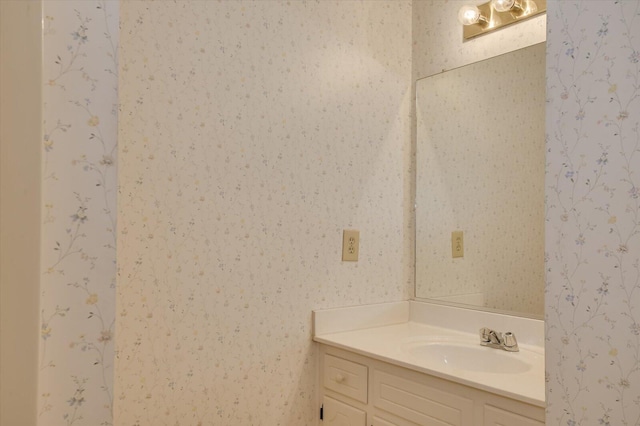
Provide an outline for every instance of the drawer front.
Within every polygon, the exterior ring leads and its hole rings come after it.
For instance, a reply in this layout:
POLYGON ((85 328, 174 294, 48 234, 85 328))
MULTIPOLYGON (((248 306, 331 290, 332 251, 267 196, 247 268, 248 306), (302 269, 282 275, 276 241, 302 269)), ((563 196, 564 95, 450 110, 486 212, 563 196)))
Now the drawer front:
POLYGON ((324 357, 323 380, 326 388, 344 395, 366 404, 368 399, 367 390, 367 379, 368 369, 366 366, 326 354, 324 357))
MULTIPOLYGON (((544 422, 509 411, 489 405, 484 405, 484 426, 501 426, 505 425, 512 426, 544 426, 544 422)), ((542 408, 540 408, 541 414, 544 414, 542 408)))
POLYGON ((323 400, 323 425, 328 426, 366 426, 366 412, 350 406, 332 398, 325 396, 323 400))
POLYGON ((473 400, 446 392, 431 386, 409 380, 380 371, 374 369, 373 376, 372 400, 375 407, 417 424, 425 426, 473 426, 473 412, 474 404, 473 400))

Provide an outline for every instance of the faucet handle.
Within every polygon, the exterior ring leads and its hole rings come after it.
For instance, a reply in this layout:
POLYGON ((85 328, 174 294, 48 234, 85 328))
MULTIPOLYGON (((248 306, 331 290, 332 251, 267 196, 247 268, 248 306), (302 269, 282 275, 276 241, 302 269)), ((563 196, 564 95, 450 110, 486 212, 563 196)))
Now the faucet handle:
POLYGON ((504 344, 505 350, 515 352, 519 351, 517 340, 515 335, 511 332, 507 332, 503 334, 504 344))
POLYGON ((492 330, 486 327, 482 327, 481 329, 480 327, 479 333, 481 342, 488 343, 486 342, 490 342, 490 334, 492 330))

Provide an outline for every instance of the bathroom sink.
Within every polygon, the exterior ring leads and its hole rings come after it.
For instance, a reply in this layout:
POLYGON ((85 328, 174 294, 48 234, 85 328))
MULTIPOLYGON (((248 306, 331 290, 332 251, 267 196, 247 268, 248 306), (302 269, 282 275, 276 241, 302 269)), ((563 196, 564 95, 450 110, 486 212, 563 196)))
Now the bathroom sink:
POLYGON ((420 361, 443 369, 460 370, 496 374, 512 374, 525 373, 533 368, 534 357, 541 355, 525 350, 518 352, 509 352, 482 346, 478 343, 440 339, 429 339, 410 342, 404 346, 404 350, 413 357, 420 361))

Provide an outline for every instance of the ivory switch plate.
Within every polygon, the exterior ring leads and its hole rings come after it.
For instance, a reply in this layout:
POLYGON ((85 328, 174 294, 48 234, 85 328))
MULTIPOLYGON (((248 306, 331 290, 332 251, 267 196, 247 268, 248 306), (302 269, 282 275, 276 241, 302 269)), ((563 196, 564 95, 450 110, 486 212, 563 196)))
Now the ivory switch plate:
POLYGON ((464 250, 463 231, 453 231, 451 239, 452 249, 452 258, 460 258, 464 256, 464 250))
POLYGON ((359 252, 359 230, 343 230, 343 242, 342 261, 357 261, 359 252))

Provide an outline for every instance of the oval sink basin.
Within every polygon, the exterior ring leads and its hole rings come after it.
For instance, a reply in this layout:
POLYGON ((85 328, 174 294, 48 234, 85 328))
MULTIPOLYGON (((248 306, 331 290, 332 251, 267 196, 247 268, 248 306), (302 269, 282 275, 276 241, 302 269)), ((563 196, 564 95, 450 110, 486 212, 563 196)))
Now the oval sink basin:
POLYGON ((414 357, 424 362, 443 368, 498 374, 505 374, 524 373, 532 369, 532 365, 528 358, 536 354, 528 354, 523 351, 519 352, 511 352, 485 347, 479 344, 473 345, 465 342, 439 341, 422 341, 407 344, 405 350, 414 357))

